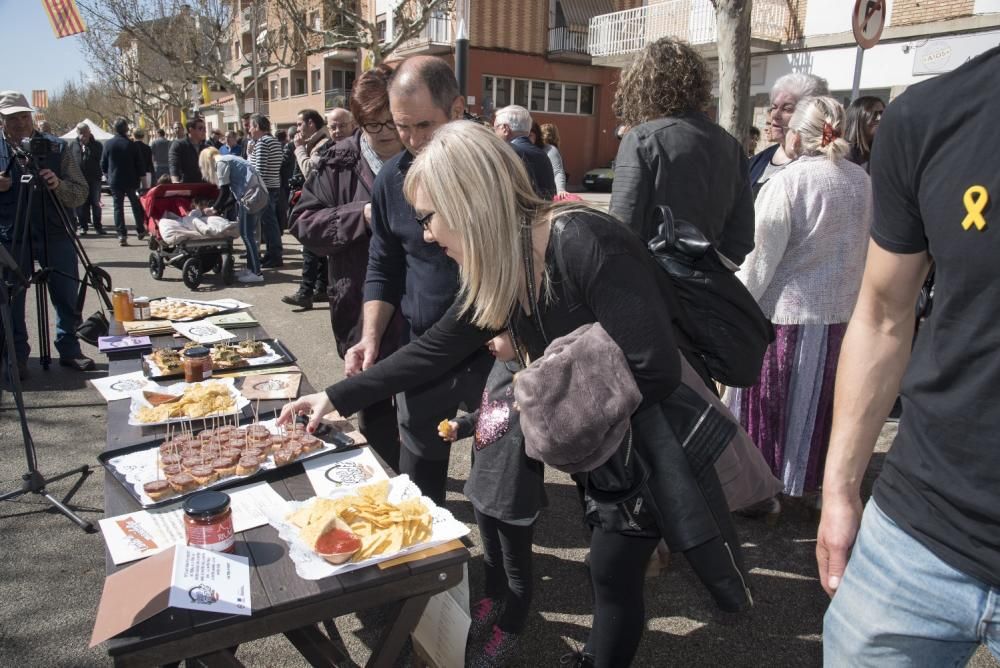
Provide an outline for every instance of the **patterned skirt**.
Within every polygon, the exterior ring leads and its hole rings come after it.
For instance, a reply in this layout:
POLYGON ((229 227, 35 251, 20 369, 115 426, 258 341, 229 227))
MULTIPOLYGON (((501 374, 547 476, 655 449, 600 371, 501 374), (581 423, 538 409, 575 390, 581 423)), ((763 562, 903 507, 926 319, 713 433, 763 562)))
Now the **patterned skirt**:
POLYGON ((775 476, 782 480, 786 495, 798 497, 819 491, 831 431, 835 374, 846 324, 827 325, 775 325, 776 338, 765 354, 759 382, 750 388, 728 388, 724 401, 746 430, 763 455, 775 476))

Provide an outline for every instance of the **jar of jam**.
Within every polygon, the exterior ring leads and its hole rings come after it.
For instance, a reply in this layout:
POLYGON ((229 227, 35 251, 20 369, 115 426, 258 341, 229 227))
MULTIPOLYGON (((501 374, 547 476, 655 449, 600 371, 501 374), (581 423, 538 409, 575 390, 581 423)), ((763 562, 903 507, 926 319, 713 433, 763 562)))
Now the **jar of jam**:
POLYGON ((235 543, 230 497, 225 493, 214 491, 204 491, 192 495, 186 499, 184 504, 186 537, 187 545, 218 552, 233 552, 235 543))
POLYGON ((132 289, 128 288, 115 288, 112 292, 112 304, 115 319, 119 322, 132 321, 134 314, 132 289))
POLYGON ((150 300, 146 297, 136 297, 133 302, 133 316, 135 321, 148 320, 151 316, 150 300))
POLYGON ((185 382, 191 383, 204 381, 212 376, 212 362, 209 349, 201 346, 195 346, 184 351, 183 358, 184 374, 185 382))

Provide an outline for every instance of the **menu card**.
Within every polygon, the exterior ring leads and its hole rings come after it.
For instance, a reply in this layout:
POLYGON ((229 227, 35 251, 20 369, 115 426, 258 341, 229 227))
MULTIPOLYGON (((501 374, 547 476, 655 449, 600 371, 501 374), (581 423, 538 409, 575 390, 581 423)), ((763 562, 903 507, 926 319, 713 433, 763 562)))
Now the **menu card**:
POLYGON ((185 546, 176 546, 106 577, 89 647, 93 647, 170 607, 226 614, 252 615, 249 558, 185 546))
MULTIPOLYGON (((179 505, 164 509, 148 511, 142 510, 100 520, 99 524, 113 562, 118 565, 151 556, 175 545, 184 545, 186 541, 183 507, 179 505)), ((229 492, 231 503, 234 531, 237 533, 267 524, 265 509, 286 502, 267 482, 261 482, 229 492)))

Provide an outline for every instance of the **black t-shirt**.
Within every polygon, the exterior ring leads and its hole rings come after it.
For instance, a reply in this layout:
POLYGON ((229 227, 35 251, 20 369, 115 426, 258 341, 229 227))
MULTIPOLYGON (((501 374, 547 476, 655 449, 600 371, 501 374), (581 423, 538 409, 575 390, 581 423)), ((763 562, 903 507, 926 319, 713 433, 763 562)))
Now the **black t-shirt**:
POLYGON ((898 434, 873 493, 880 507, 905 531, 950 565, 993 586, 1000 585, 1000 300, 1000 72, 1000 48, 994 48, 951 73, 911 87, 887 108, 875 142, 871 168, 875 208, 873 240, 889 252, 909 254, 927 251, 935 261, 936 282, 933 312, 921 329, 901 388, 903 411, 898 434), (984 187, 990 201, 977 219, 978 199, 972 195, 972 207, 965 204, 972 186, 984 187))

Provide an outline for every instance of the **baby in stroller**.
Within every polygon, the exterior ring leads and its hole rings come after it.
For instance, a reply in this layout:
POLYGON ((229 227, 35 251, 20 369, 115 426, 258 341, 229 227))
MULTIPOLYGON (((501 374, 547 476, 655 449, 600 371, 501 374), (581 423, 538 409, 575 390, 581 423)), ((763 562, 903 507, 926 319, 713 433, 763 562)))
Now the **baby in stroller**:
POLYGON ((213 184, 159 184, 140 198, 147 215, 147 228, 150 234, 149 270, 154 279, 161 280, 166 266, 172 266, 181 270, 184 283, 191 290, 197 289, 206 273, 212 270, 221 277, 224 285, 230 285, 235 277, 232 239, 239 236, 238 223, 214 216, 210 206, 206 206, 218 196, 218 189, 213 184))

